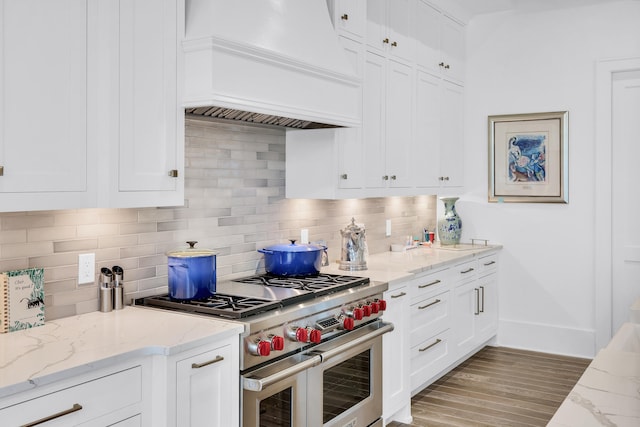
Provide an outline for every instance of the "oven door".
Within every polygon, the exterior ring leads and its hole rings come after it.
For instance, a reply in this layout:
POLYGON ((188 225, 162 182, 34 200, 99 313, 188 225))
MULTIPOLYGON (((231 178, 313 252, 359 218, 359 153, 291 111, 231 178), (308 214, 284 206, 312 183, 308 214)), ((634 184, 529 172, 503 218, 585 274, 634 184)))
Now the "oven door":
POLYGON ((294 427, 307 425, 306 403, 307 383, 307 370, 311 367, 320 363, 321 357, 314 355, 297 354, 249 373, 242 375, 243 396, 242 401, 242 417, 243 427, 294 427))
POLYGON ((362 426, 381 425, 382 407, 382 335, 393 330, 393 325, 377 321, 313 348, 312 353, 322 358, 322 363, 310 369, 307 375, 307 426, 362 426))

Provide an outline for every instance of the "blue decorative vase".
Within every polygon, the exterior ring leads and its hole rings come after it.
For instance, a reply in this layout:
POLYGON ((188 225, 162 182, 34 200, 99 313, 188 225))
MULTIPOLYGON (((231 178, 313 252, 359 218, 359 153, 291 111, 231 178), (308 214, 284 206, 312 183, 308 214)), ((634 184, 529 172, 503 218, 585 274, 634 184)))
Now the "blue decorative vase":
POLYGON ((460 242, 462 227, 462 222, 455 209, 455 202, 460 198, 456 197, 442 197, 439 199, 443 201, 445 209, 443 216, 438 219, 437 224, 438 234, 441 245, 452 245, 457 244, 460 242))

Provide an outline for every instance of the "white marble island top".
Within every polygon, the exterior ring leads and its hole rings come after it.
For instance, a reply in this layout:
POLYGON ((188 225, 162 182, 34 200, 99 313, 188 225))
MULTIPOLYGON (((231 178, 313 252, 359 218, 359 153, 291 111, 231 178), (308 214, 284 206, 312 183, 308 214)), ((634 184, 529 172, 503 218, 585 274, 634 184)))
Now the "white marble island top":
POLYGON ((96 369, 143 355, 170 355, 236 335, 244 331, 241 324, 217 320, 201 316, 195 316, 151 309, 128 306, 124 309, 108 313, 96 312, 49 321, 39 327, 0 335, 0 398, 96 369))
POLYGON ((598 353, 553 417, 548 425, 550 427, 602 427, 635 427, 640 426, 640 352, 626 351, 610 348, 611 344, 598 353))

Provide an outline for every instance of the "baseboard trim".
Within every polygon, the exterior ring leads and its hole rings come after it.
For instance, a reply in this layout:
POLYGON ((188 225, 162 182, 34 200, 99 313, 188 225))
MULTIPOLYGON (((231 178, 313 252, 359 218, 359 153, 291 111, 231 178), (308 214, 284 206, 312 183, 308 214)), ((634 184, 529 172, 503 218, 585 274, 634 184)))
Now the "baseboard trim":
POLYGON ((586 330, 553 325, 535 323, 501 319, 499 323, 497 342, 499 346, 577 357, 590 358, 595 357, 595 330, 586 330))

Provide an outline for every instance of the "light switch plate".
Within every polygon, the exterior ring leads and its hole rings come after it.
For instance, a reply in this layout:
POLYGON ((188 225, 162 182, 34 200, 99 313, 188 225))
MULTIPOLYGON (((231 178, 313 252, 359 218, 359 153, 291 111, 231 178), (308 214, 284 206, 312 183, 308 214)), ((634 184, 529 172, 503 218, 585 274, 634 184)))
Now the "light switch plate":
POLYGON ((78 254, 78 284, 91 283, 95 281, 95 253, 91 253, 87 254, 78 254))

